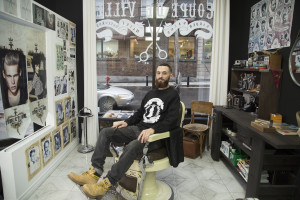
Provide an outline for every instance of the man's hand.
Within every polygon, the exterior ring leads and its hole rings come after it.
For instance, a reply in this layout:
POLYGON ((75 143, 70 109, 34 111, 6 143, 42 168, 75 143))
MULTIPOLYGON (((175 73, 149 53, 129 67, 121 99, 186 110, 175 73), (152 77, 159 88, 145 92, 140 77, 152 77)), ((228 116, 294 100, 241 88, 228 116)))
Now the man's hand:
POLYGON ((113 128, 121 128, 126 127, 129 125, 127 123, 123 121, 119 121, 119 122, 114 123, 112 127, 113 128))
POLYGON ((150 135, 154 134, 154 132, 155 132, 153 128, 148 128, 150 129, 146 129, 141 132, 138 138, 139 141, 140 139, 141 143, 145 143, 147 142, 150 135))

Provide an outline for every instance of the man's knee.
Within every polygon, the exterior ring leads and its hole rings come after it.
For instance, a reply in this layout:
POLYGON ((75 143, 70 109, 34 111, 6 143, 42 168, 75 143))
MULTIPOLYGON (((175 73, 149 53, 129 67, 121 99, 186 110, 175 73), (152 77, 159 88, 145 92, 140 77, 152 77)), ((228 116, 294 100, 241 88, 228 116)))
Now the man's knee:
POLYGON ((104 128, 100 131, 99 136, 100 137, 105 136, 106 137, 112 135, 112 133, 116 130, 114 128, 108 127, 109 128, 104 128))
POLYGON ((143 148, 145 145, 145 143, 141 143, 139 140, 134 140, 132 141, 128 144, 126 145, 125 150, 126 151, 130 152, 130 153, 138 155, 138 154, 142 153, 143 148))

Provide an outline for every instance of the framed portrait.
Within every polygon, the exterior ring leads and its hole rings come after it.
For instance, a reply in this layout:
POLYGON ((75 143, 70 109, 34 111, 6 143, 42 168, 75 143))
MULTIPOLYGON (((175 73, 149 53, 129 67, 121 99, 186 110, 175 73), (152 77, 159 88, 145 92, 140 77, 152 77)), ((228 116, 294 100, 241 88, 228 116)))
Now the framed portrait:
POLYGON ((55 30, 55 14, 46 10, 45 11, 46 27, 52 30, 55 30))
POLYGON ((40 141, 37 141, 26 149, 25 152, 26 162, 28 178, 29 182, 41 169, 41 164, 40 145, 40 141))
POLYGON ((52 132, 53 149, 54 155, 57 155, 62 149, 62 142, 61 142, 62 140, 61 127, 58 128, 52 132))
POLYGON ((70 143, 70 135, 69 122, 65 122, 62 126, 62 135, 63 147, 64 147, 70 143))
POLYGON ((71 22, 69 22, 69 44, 75 46, 76 44, 76 24, 75 24, 71 22))
POLYGON ((61 82, 60 80, 61 84, 62 87, 61 88, 61 94, 63 94, 67 93, 67 86, 68 88, 67 79, 67 75, 63 75, 61 78, 61 82))
POLYGON ((44 15, 45 10, 37 5, 36 4, 32 4, 33 10, 33 23, 37 24, 41 26, 44 26, 44 28, 46 24, 45 21, 45 13, 44 15))
POLYGON ((64 99, 64 106, 65 120, 69 119, 69 117, 70 119, 72 114, 71 109, 71 97, 68 97, 64 99))
POLYGON ((55 96, 57 96, 61 94, 61 86, 60 77, 59 76, 55 76, 54 80, 54 84, 55 96))
POLYGON ((71 111, 72 115, 70 116, 75 117, 76 113, 76 103, 75 102, 76 98, 73 96, 72 95, 71 102, 71 111))
POLYGON ((43 167, 44 166, 46 166, 50 161, 53 157, 52 142, 53 141, 51 137, 51 134, 50 133, 48 134, 44 137, 41 140, 42 156, 43 167))
POLYGON ((64 121, 64 109, 63 100, 59 100, 55 102, 56 114, 56 124, 57 126, 61 125, 64 121))
POLYGON ((75 138, 76 138, 77 134, 77 127, 76 118, 72 118, 70 121, 70 132, 72 140, 75 138))

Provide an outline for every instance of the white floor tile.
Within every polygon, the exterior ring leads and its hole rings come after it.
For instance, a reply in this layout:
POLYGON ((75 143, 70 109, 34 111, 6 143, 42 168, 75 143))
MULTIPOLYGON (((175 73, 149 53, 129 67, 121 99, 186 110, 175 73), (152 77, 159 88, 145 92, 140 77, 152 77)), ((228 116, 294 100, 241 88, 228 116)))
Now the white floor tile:
MULTIPOLYGON (((211 159, 210 155, 210 151, 205 151, 202 158, 199 157, 195 159, 185 158, 184 162, 179 164, 177 168, 170 167, 157 173, 157 179, 162 180, 172 186, 175 200, 233 200, 237 198, 243 198, 245 195, 244 185, 238 181, 222 161, 216 162, 211 159)), ((80 174, 89 169, 92 153, 83 154, 78 152, 76 147, 70 154, 55 170, 49 177, 34 193, 29 200, 63 200, 67 199, 78 200, 87 200, 88 198, 81 192, 80 187, 71 181, 67 176, 71 172, 80 174)), ((114 162, 112 157, 108 157, 104 166, 105 175, 114 162)), ((117 198, 110 194, 104 198, 111 200, 116 199, 120 199, 120 197, 117 198)))

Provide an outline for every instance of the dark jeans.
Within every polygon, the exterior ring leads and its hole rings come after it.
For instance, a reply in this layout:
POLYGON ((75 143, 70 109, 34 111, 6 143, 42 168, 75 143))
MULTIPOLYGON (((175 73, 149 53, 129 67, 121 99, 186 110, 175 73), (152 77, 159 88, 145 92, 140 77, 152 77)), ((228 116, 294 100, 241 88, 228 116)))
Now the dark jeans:
POLYGON ((94 152, 91 159, 92 165, 95 168, 103 170, 103 166, 105 162, 106 156, 109 150, 109 146, 111 142, 122 143, 127 144, 122 154, 117 163, 113 164, 110 171, 108 172, 106 177, 108 178, 112 185, 115 185, 122 177, 125 173, 130 167, 138 155, 142 153, 143 148, 145 144, 137 140, 137 138, 141 131, 137 126, 129 126, 127 127, 118 129, 112 128, 106 128, 102 129, 99 135, 94 152))

